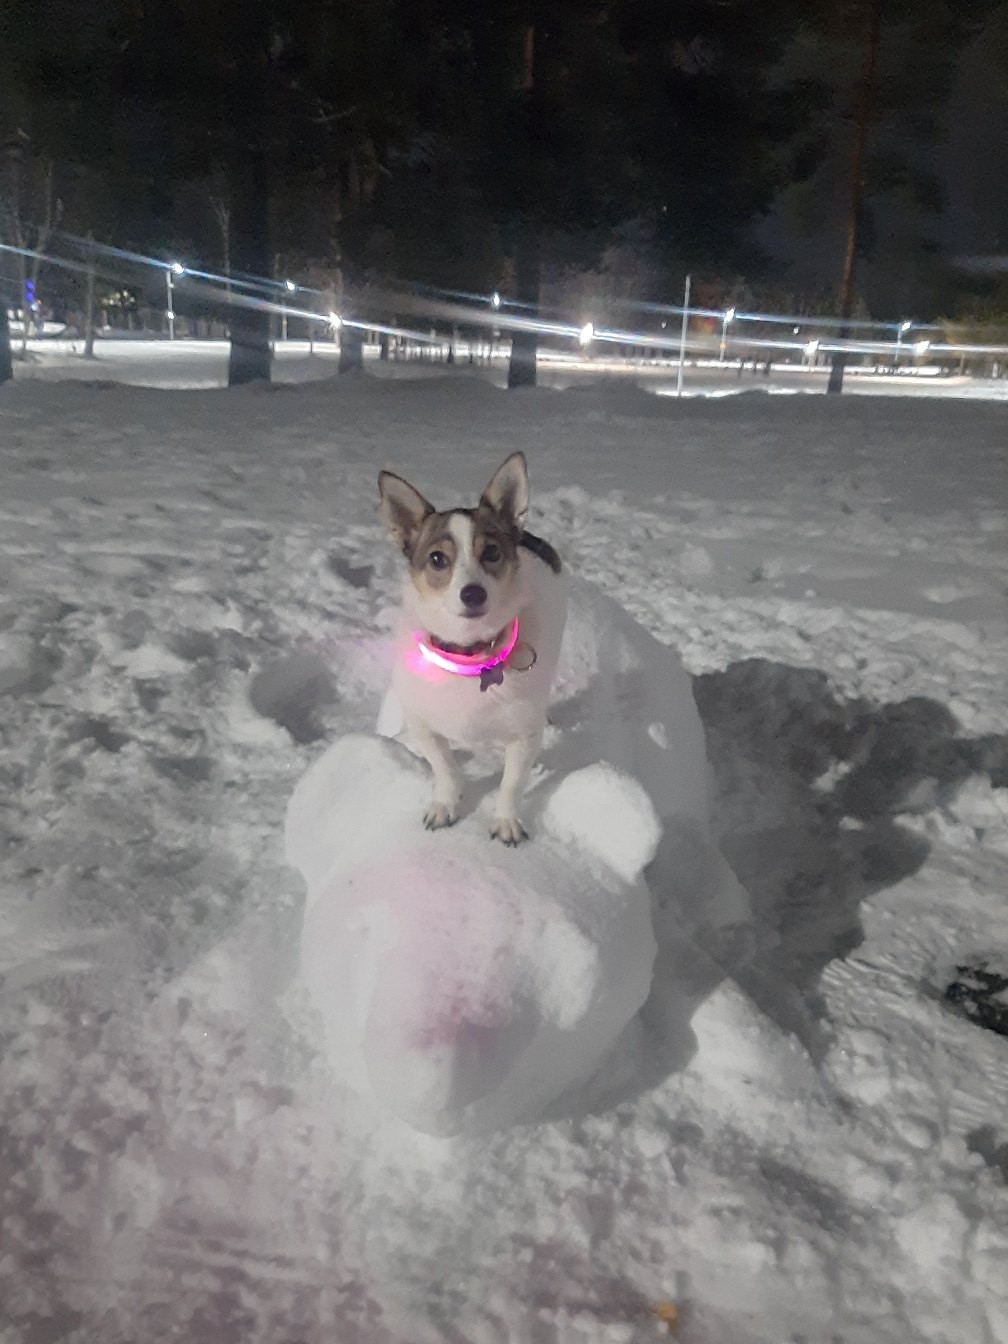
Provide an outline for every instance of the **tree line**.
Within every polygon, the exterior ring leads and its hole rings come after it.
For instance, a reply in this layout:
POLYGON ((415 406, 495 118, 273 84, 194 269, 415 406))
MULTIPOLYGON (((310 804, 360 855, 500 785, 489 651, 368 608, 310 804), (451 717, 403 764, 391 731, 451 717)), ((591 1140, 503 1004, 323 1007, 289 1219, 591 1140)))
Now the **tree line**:
MULTIPOLYGON (((0 238, 21 252, 2 254, 7 301, 0 303, 0 379, 9 351, 6 311, 40 270, 26 252, 44 252, 56 230, 156 255, 213 257, 223 274, 322 274, 337 288, 345 315, 380 321, 377 294, 393 280, 484 294, 496 288, 534 309, 545 293, 582 288, 626 298, 672 297, 690 269, 711 303, 788 294, 791 308, 823 311, 834 302, 844 244, 859 60, 870 0, 689 0, 666 6, 647 0, 392 0, 216 0, 8 0, 0 11, 0 238)), ((963 281, 942 262, 943 185, 953 180, 942 161, 965 63, 993 50, 990 79, 1008 84, 1008 4, 978 1, 966 14, 951 0, 885 0, 858 234, 857 294, 861 310, 929 317, 963 300, 963 281)), ((231 308, 231 382, 269 376, 269 314, 254 308, 231 308)), ((510 383, 535 381, 535 336, 515 339, 510 383)), ((343 368, 360 363, 354 328, 343 332, 343 368)), ((84 290, 87 270, 59 282, 84 290)))

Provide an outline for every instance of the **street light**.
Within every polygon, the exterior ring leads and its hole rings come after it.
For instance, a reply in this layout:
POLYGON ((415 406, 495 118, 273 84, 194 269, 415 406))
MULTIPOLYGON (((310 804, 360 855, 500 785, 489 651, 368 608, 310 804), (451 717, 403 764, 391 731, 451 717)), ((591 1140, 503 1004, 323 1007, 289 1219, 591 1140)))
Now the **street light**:
POLYGON ((818 351, 820 342, 818 338, 814 338, 806 343, 804 349, 804 353, 809 361, 810 366, 814 364, 818 351))
POLYGON ((490 303, 492 308, 496 310, 500 308, 502 300, 499 292, 494 291, 491 297, 490 303))
POLYGON ((719 362, 724 362, 726 352, 727 330, 728 326, 734 321, 736 314, 736 308, 730 307, 725 310, 723 315, 722 330, 719 355, 719 362))
POLYGON ((579 343, 582 348, 587 347, 593 338, 595 331, 593 323, 589 321, 582 326, 578 334, 578 339, 579 343))
MULTIPOLYGON (((288 338, 288 312, 286 306, 282 309, 282 340, 286 342, 288 338)), ((286 279, 284 283, 288 293, 293 294, 296 290, 297 286, 292 280, 286 279)))
POLYGON ((913 348, 915 353, 918 357, 923 356, 927 353, 930 348, 931 344, 930 340, 925 339, 916 342, 913 348))
POLYGON ((185 268, 179 261, 173 261, 166 266, 167 315, 169 327, 169 340, 175 340, 175 314, 173 304, 173 295, 174 285, 173 276, 181 277, 185 272, 185 268))
POLYGON ((898 326, 897 330, 896 343, 895 364, 898 369, 899 363, 902 340, 912 326, 911 320, 904 320, 898 326))

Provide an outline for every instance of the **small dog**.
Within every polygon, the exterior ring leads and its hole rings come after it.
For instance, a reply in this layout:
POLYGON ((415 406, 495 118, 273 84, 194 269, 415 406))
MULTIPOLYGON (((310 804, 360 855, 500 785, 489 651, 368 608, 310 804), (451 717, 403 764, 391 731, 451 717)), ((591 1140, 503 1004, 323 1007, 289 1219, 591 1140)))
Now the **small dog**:
POLYGON ((517 451, 504 462, 491 479, 475 508, 435 509, 411 484, 386 470, 379 474, 380 514, 409 563, 392 685, 413 743, 433 769, 433 792, 423 820, 429 830, 449 826, 457 820, 461 789, 450 746, 478 747, 500 743, 504 748, 504 768, 490 829, 491 836, 512 847, 528 836, 517 813, 539 751, 566 618, 566 586, 560 561, 552 546, 524 530, 530 501, 525 455, 517 451))

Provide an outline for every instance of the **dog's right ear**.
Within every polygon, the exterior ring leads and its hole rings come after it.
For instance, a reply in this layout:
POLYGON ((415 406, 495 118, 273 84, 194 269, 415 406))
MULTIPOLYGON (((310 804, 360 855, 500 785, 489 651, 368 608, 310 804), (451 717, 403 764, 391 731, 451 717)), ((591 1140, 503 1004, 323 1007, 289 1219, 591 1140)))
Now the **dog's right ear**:
POLYGON ((405 554, 410 553, 422 523, 434 511, 433 507, 415 488, 394 473, 382 471, 379 476, 380 513, 387 527, 405 554))

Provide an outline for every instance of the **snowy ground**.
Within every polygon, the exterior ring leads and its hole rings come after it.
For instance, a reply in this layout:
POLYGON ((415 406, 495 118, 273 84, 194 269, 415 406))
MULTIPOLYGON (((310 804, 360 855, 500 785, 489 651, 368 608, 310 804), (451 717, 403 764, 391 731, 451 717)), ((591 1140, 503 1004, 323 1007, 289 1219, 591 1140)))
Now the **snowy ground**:
POLYGON ((953 1010, 942 993, 962 965, 1008 973, 1008 745, 1003 687, 1008 658, 1004 405, 927 399, 737 397, 676 402, 623 386, 506 395, 473 379, 422 379, 212 392, 22 381, 0 391, 0 780, 0 1339, 5 1344, 169 1339, 274 1344, 557 1344, 655 1339, 657 1304, 675 1300, 687 1344, 1008 1342, 1008 1039, 953 1010), (573 1115, 483 1140, 422 1140, 331 1086, 272 999, 284 986, 303 888, 281 862, 281 818, 293 784, 327 739, 370 723, 381 688, 346 674, 348 648, 379 635, 378 610, 395 592, 397 568, 373 508, 376 469, 395 465, 440 502, 474 494, 498 460, 520 446, 532 463, 534 527, 688 662, 716 770, 721 843, 752 896, 762 933, 759 955, 732 978, 714 966, 683 968, 694 1007, 670 1075, 602 1113, 573 1115))
MULTIPOLYGON (((191 389, 226 386, 229 347, 223 340, 99 339, 94 360, 82 359, 82 342, 55 338, 29 342, 28 359, 15 365, 18 379, 113 381, 139 386, 166 386, 191 389)), ((589 354, 544 351, 539 362, 539 384, 556 389, 579 388, 593 382, 634 384, 660 395, 676 395, 677 369, 675 360, 652 361, 623 359, 609 346, 599 343, 589 354)), ((743 369, 734 355, 723 364, 710 357, 688 359, 684 372, 683 395, 730 395, 753 389, 785 393, 825 393, 829 367, 776 363, 768 377, 749 364, 743 369)), ((896 375, 851 367, 845 381, 846 392, 858 395, 943 397, 1008 401, 1008 377, 945 376, 923 365, 896 375)), ((274 380, 284 383, 303 383, 332 377, 339 352, 331 340, 318 341, 310 348, 306 341, 292 340, 275 344, 274 380)), ((365 352, 372 374, 384 378, 443 377, 444 364, 411 361, 379 363, 377 347, 367 346, 365 352)), ((471 375, 503 388, 507 374, 507 357, 500 352, 490 364, 474 368, 471 375)))

